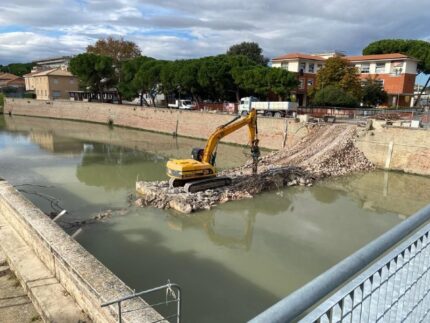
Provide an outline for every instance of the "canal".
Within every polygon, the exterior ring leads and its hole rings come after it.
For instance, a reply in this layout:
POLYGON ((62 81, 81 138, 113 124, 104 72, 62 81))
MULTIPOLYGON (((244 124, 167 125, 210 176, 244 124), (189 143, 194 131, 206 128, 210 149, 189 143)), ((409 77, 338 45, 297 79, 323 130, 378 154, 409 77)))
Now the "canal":
MULTIPOLYGON (((152 208, 134 208, 129 202, 136 179, 155 180, 165 179, 164 170, 166 161, 172 157, 188 157, 192 148, 205 145, 202 141, 122 128, 112 128, 102 125, 36 118, 0 116, 0 175, 11 183, 48 215, 65 208, 69 213, 58 222, 68 233, 76 232, 76 221, 87 221, 75 239, 133 289, 141 290, 164 284, 168 279, 181 285, 184 293, 184 322, 241 322, 251 318, 430 202, 430 178, 379 171, 323 181, 312 187, 294 187, 260 195, 253 199, 227 203, 210 210, 188 216, 152 208), (102 221, 88 222, 100 213, 106 216, 102 221)), ((218 167, 225 168, 240 165, 248 158, 248 150, 238 146, 220 145, 218 152, 218 167)))

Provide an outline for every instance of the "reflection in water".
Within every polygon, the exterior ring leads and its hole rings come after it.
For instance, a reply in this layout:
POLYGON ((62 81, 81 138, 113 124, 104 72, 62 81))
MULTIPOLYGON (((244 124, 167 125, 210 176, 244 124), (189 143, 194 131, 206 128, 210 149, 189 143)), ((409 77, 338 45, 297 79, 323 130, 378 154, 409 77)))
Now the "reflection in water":
POLYGON ((90 186, 96 186, 105 188, 107 190, 115 190, 120 188, 133 189, 137 179, 158 180, 164 176, 164 171, 167 158, 150 153, 129 149, 123 147, 104 144, 86 144, 82 156, 82 160, 76 169, 76 177, 83 183, 90 186))
POLYGON ((30 131, 29 137, 31 141, 39 145, 43 149, 50 152, 55 153, 80 154, 83 148, 83 144, 81 142, 68 138, 54 135, 48 131, 43 132, 39 131, 30 131))
POLYGON ((185 231, 190 228, 195 228, 203 230, 206 234, 211 242, 217 245, 229 248, 249 250, 251 246, 253 234, 253 230, 256 216, 256 211, 253 209, 248 209, 238 215, 226 215, 221 213, 217 215, 216 212, 208 212, 202 215, 191 217, 175 216, 171 216, 167 219, 167 223, 170 228, 174 230, 185 231))
MULTIPOLYGON (((312 187, 295 187, 260 195, 252 199, 223 204, 211 210, 188 216, 151 208, 129 209, 126 215, 117 215, 105 222, 83 227, 83 233, 77 237, 79 242, 133 288, 140 290, 163 284, 168 278, 180 284, 185 291, 184 313, 186 322, 244 322, 320 273, 416 211, 430 201, 429 178, 394 173, 374 172, 323 181, 312 187)), ((7 117, 5 125, 0 122, 0 175, 15 184, 27 183, 47 186, 38 188, 39 192, 54 196, 71 213, 63 219, 71 222, 93 216, 102 210, 128 207, 126 197, 133 189, 137 177, 152 180, 165 179, 165 161, 171 157, 187 157, 191 147, 202 145, 200 141, 126 129, 74 122, 16 117, 7 117)), ((228 167, 241 164, 245 159, 239 147, 221 145, 220 167, 228 167)), ((32 195, 27 196, 46 212, 50 212, 50 204, 32 195)))

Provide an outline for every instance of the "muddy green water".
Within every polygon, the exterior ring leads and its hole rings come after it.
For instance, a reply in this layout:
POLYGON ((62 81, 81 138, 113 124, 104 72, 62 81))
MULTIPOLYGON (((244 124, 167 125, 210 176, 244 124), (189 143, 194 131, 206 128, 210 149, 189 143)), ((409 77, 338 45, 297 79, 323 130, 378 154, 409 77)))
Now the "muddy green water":
MULTIPOLYGON (((233 202, 188 217, 157 209, 128 207, 127 196, 132 193, 136 179, 156 180, 165 178, 164 167, 169 157, 188 157, 191 148, 205 145, 201 141, 121 128, 111 129, 107 126, 36 118, 0 116, 0 175, 13 184, 46 213, 64 208, 69 211, 60 224, 71 234, 77 229, 69 227, 72 222, 90 218, 107 209, 113 210, 112 216, 103 222, 82 226, 83 230, 75 239, 135 290, 141 290, 164 284, 168 279, 181 285, 184 293, 184 322, 242 322, 254 316, 430 202, 430 178, 395 173, 373 172, 324 181, 311 188, 291 188, 261 195, 251 200, 233 202)), ((221 144, 218 154, 218 166, 223 168, 241 164, 247 159, 247 149, 221 144)), ((165 314, 171 309, 163 308, 159 310, 165 314)))

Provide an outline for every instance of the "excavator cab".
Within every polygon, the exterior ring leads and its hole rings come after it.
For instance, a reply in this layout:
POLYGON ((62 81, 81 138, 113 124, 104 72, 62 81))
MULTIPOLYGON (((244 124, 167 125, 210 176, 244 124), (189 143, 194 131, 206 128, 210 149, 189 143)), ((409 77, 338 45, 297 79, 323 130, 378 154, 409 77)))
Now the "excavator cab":
POLYGON ((199 161, 201 162, 203 157, 204 149, 200 148, 193 148, 192 151, 191 155, 194 160, 199 161))

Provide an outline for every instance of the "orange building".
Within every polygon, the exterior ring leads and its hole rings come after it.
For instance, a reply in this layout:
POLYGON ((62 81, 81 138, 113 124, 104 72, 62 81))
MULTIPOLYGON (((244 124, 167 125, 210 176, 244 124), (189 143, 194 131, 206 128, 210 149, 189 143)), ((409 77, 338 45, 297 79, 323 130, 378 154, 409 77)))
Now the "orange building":
POLYGON ((374 55, 352 56, 345 56, 343 53, 337 52, 327 53, 311 55, 299 53, 293 53, 280 56, 272 59, 272 67, 283 68, 289 71, 298 73, 300 85, 296 91, 297 98, 300 105, 306 106, 308 102, 307 92, 309 87, 314 85, 316 81, 316 74, 320 68, 322 68, 326 59, 335 56, 340 56, 347 60, 357 68, 359 72, 359 77, 363 80, 370 77, 379 80, 382 84, 384 89, 388 94, 388 100, 387 104, 391 106, 413 106, 414 87, 417 70, 417 66, 418 60, 399 53, 374 55))

